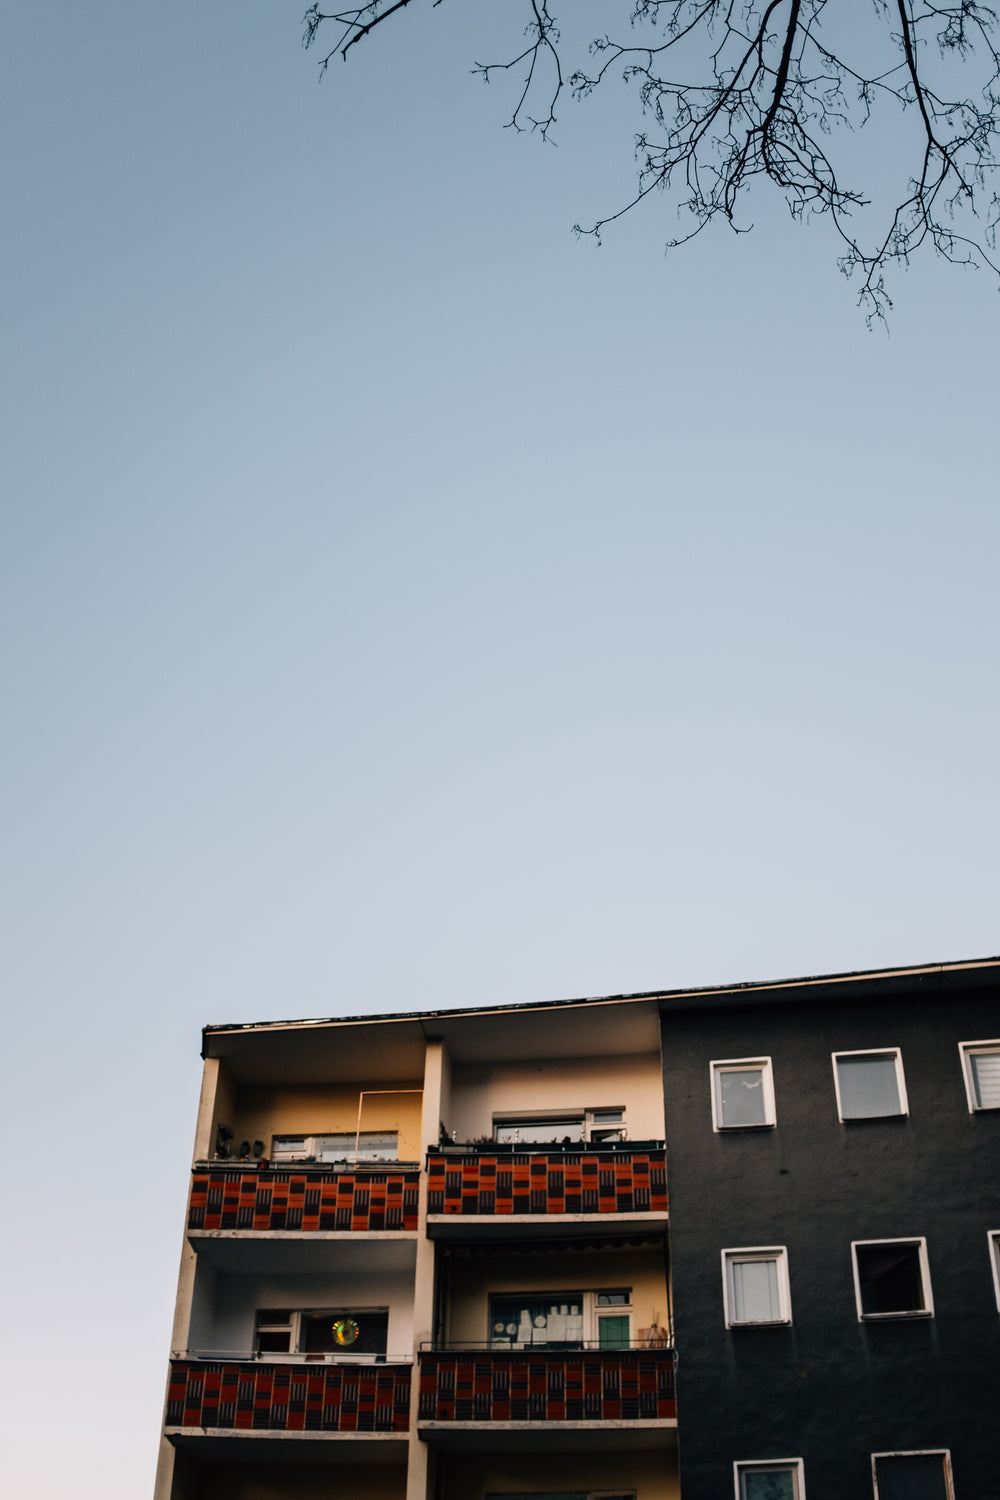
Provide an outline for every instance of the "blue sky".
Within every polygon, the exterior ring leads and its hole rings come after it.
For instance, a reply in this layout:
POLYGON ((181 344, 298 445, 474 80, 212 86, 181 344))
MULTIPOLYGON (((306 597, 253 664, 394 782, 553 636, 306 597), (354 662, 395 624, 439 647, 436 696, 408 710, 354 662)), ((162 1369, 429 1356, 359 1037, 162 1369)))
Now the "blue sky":
POLYGON ((927 261, 896 279, 892 335, 868 334, 824 227, 797 228, 763 196, 752 203, 753 235, 712 234, 665 260, 675 222, 660 199, 592 245, 569 232, 628 191, 633 121, 616 100, 563 110, 555 148, 502 129, 508 96, 470 76, 470 63, 509 31, 509 7, 448 4, 411 18, 318 85, 294 3, 94 4, 13 7, 1 90, 7 211, 0 665, 6 713, 2 755, 8 1127, 18 1212, 7 1242, 13 1431, 4 1466, 23 1500, 62 1494, 131 1500, 151 1485, 204 1022, 501 1003, 980 956, 997 952, 996 291, 988 278, 927 261), (79 1385, 67 1406, 63 1360, 79 1385))

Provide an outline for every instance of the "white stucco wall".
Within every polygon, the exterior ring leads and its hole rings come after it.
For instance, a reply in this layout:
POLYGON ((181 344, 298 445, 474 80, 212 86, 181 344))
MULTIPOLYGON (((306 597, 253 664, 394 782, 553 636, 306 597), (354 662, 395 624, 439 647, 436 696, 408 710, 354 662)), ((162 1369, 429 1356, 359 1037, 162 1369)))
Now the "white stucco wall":
POLYGON ((565 1059, 530 1062, 454 1065, 452 1077, 450 1116, 445 1122, 455 1139, 465 1141, 492 1133, 494 1117, 497 1113, 625 1107, 628 1136, 633 1139, 662 1139, 664 1135, 663 1092, 659 1053, 603 1058, 565 1059))
POLYGON ((369 1307, 389 1307, 387 1360, 408 1358, 412 1355, 413 1275, 401 1271, 376 1273, 217 1275, 210 1303, 207 1293, 199 1298, 199 1319, 192 1326, 189 1348, 230 1354, 247 1353, 253 1348, 256 1309, 263 1307, 299 1309, 369 1307))
POLYGON ((627 1287, 632 1291, 633 1334, 655 1322, 665 1327, 667 1321, 668 1299, 663 1248, 639 1248, 627 1251, 599 1251, 568 1254, 489 1256, 454 1259, 448 1277, 447 1338, 459 1342, 488 1339, 490 1295, 523 1293, 528 1297, 552 1292, 559 1301, 570 1290, 581 1293, 602 1288, 627 1287))

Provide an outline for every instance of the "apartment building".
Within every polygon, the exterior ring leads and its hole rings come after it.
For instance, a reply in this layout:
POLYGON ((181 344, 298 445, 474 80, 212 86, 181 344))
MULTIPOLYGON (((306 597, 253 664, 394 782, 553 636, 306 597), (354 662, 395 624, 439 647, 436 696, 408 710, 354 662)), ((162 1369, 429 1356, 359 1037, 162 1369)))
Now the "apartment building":
POLYGON ((155 1500, 320 1500, 676 1500, 954 1500, 1000 1498, 1000 959, 895 971, 466 1011, 205 1028, 203 1079, 155 1500))
POLYGON ((366 1500, 495 1500, 534 1495, 672 1500, 678 1489, 659 1010, 655 998, 614 999, 423 1015, 205 1028, 204 1071, 156 1494, 162 1500, 316 1500, 336 1494, 366 1500))
POLYGON ((687 1499, 807 1500, 1000 1500, 1000 961, 992 960, 661 996, 674 1285, 682 1491, 687 1499))

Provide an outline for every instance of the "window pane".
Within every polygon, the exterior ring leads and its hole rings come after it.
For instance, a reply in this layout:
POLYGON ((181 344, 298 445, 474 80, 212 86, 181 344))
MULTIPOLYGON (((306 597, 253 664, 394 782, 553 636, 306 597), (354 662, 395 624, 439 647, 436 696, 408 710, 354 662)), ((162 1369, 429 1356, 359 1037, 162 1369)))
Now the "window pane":
POLYGON ((274 1136, 273 1141, 273 1159, 304 1156, 306 1152, 306 1138, 298 1136, 274 1136))
POLYGON ((531 1299, 521 1295, 514 1297, 492 1297, 490 1304, 490 1343, 493 1348, 537 1346, 542 1345, 563 1347, 580 1345, 583 1341, 583 1293, 559 1293, 560 1300, 554 1302, 553 1297, 531 1299))
POLYGON ((323 1314, 303 1315, 301 1321, 301 1348, 303 1352, 322 1353, 385 1354, 387 1345, 388 1312, 340 1310, 323 1314))
POLYGON ((795 1480, 795 1471, 787 1467, 782 1469, 748 1469, 742 1472, 742 1500, 795 1500, 796 1493, 795 1480))
MULTIPOLYGON (((363 1130, 357 1140, 357 1162, 396 1160, 398 1155, 398 1133, 393 1131, 379 1132, 363 1130)), ((315 1154, 319 1160, 326 1162, 355 1161, 355 1133, 322 1134, 314 1137, 315 1154)))
POLYGON ((735 1322, 755 1322, 778 1321, 781 1317, 778 1287, 777 1263, 775 1259, 759 1259, 743 1261, 733 1261, 731 1265, 733 1292, 733 1317, 735 1322))
POLYGON ((976 1103, 978 1108, 1000 1108, 1000 1050, 992 1053, 971 1054, 970 1059, 976 1103))
POLYGON ((262 1330, 257 1333, 257 1347, 260 1352, 277 1352, 288 1353, 290 1349, 290 1332, 287 1328, 284 1332, 277 1330, 262 1330))
POLYGON ((944 1454, 917 1454, 899 1457, 877 1458, 876 1463, 879 1500, 947 1500, 947 1486, 944 1454))
POLYGON ((573 1141, 581 1141, 583 1134, 583 1116, 575 1119, 547 1119, 501 1122, 497 1123, 495 1133, 498 1143, 529 1144, 546 1144, 560 1142, 567 1138, 573 1141))
POLYGON ((629 1347, 629 1316, 611 1315, 598 1317, 599 1348, 604 1349, 620 1349, 629 1347))
POLYGON ((856 1249, 863 1313, 887 1313, 925 1310, 925 1304, 918 1246, 902 1244, 858 1245, 856 1249))
POLYGON ((718 1081, 721 1124, 731 1126, 766 1124, 766 1115, 762 1068, 740 1070, 718 1070, 718 1081))
POLYGON ((837 1060, 842 1115, 844 1119, 881 1117, 900 1114, 900 1106, 895 1057, 882 1057, 841 1058, 837 1060))

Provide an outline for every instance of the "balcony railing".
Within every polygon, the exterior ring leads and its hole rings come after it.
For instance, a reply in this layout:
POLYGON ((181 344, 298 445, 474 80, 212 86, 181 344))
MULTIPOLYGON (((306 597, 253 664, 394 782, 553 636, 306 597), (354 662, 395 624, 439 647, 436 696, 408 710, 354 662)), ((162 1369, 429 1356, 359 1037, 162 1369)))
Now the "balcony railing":
POLYGON ((665 1153, 662 1149, 625 1150, 620 1147, 612 1151, 505 1153, 487 1151, 453 1157, 435 1152, 428 1156, 428 1213, 432 1215, 627 1214, 668 1211, 665 1153))
POLYGON ((423 1421, 452 1422, 530 1422, 668 1420, 676 1418, 673 1349, 664 1346, 640 1349, 534 1352, 504 1351, 455 1352, 451 1350, 419 1353, 419 1418, 423 1421))
POLYGON ((419 1170, 351 1170, 343 1173, 317 1167, 260 1169, 252 1166, 212 1166, 193 1170, 188 1222, 189 1230, 298 1231, 416 1231, 418 1220, 419 1170))
POLYGON ((274 1431, 357 1432, 405 1432, 409 1429, 411 1366, 304 1365, 227 1361, 173 1360, 165 1421, 167 1427, 221 1430, 262 1429, 274 1431))

